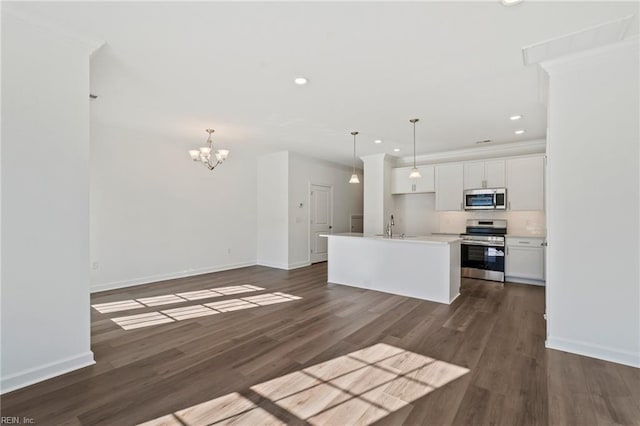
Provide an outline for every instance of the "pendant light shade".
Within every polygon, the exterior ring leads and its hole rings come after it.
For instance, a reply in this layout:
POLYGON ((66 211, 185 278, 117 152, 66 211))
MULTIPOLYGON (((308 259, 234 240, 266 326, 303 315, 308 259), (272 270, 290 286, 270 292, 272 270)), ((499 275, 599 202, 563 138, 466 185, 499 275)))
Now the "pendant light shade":
POLYGON ((350 184, 359 184, 360 182, 355 170, 356 154, 356 136, 359 132, 355 131, 351 131, 351 136, 352 134, 354 139, 353 142, 353 169, 352 174, 349 181, 350 184))
POLYGON ((416 166, 416 147, 415 126, 417 121, 418 123, 419 119, 417 118, 416 118, 408 120, 413 124, 413 167, 409 175, 410 180, 411 179, 415 179, 420 178, 422 177, 419 171, 416 166))

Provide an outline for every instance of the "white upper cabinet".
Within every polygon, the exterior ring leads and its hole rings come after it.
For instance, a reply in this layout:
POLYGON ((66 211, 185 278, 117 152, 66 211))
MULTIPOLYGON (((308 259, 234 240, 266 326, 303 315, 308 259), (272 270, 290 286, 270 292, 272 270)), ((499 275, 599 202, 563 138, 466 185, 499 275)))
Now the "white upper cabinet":
POLYGON ((490 160, 488 161, 468 162, 464 163, 464 189, 493 188, 498 188, 505 187, 505 160, 490 160))
POLYGON ((441 211, 458 211, 463 210, 463 189, 464 183, 463 175, 464 171, 463 164, 445 164, 435 166, 436 202, 436 210, 441 211))
POLYGON ((422 177, 417 179, 412 179, 415 183, 416 192, 435 192, 435 172, 433 166, 418 166, 418 169, 422 177))
POLYGON ((394 168, 392 172, 391 194, 398 194, 417 193, 434 192, 435 190, 434 166, 417 166, 422 178, 412 179, 408 178, 413 167, 408 167, 394 168))
POLYGON ((409 168, 392 168, 391 183, 391 194, 403 194, 412 192, 413 184, 413 180, 408 177, 410 170, 409 168))
POLYGON ((490 161, 485 161, 485 180, 486 188, 502 188, 506 187, 506 164, 505 160, 494 160, 490 161))
POLYGON ((464 165, 464 189, 471 189, 484 188, 485 172, 485 166, 484 162, 465 162, 464 165))
POLYGON ((534 156, 536 157, 515 158, 506 160, 507 168, 507 201, 509 210, 544 210, 544 156, 534 156))

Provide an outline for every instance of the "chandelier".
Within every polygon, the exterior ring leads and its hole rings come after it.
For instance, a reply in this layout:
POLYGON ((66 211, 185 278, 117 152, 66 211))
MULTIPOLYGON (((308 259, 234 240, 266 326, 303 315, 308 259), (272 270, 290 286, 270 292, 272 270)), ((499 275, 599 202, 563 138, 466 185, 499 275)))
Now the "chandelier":
POLYGON ((196 150, 189 150, 189 155, 193 161, 199 161, 210 170, 212 170, 226 160, 229 154, 229 150, 224 149, 220 149, 212 153, 213 146, 212 135, 214 133, 214 129, 207 129, 205 130, 208 134, 208 138, 206 142, 206 146, 200 148, 196 150))

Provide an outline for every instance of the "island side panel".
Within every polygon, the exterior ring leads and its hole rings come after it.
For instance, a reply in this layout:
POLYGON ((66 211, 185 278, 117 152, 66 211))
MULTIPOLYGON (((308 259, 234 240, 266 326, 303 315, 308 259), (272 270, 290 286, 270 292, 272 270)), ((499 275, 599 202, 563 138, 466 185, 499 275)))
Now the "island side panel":
MULTIPOLYGON (((453 293, 457 294, 459 287, 459 275, 452 277, 453 266, 451 264, 452 252, 451 244, 422 244, 396 240, 329 236, 328 253, 328 282, 352 286, 449 304, 453 293)), ((459 268, 459 253, 455 267, 459 268)))
POLYGON ((450 244, 450 290, 449 301, 452 302, 458 297, 460 293, 461 277, 461 243, 458 241, 450 244))

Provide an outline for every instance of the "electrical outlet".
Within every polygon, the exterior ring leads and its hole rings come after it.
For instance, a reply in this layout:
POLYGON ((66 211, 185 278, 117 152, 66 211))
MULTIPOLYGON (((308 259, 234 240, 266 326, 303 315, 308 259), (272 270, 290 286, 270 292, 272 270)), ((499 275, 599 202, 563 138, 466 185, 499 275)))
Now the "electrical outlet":
POLYGON ((98 270, 99 268, 99 262, 97 261, 93 261, 91 265, 92 270, 98 270))
POLYGON ((229 255, 231 254, 231 248, 227 248, 226 251, 228 256, 229 255))

